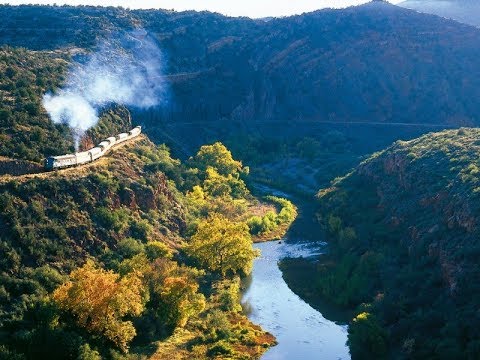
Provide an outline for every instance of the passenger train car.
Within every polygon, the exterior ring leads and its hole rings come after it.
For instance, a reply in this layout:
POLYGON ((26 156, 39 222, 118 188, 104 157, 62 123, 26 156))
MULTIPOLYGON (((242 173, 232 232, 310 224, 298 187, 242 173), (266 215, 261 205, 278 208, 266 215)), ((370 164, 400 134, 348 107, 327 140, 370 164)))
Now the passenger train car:
POLYGON ((137 126, 128 132, 119 134, 115 137, 110 137, 104 140, 95 147, 87 151, 71 154, 49 157, 45 159, 45 170, 53 170, 71 167, 91 162, 103 156, 114 146, 121 143, 136 137, 141 134, 141 127, 137 126))

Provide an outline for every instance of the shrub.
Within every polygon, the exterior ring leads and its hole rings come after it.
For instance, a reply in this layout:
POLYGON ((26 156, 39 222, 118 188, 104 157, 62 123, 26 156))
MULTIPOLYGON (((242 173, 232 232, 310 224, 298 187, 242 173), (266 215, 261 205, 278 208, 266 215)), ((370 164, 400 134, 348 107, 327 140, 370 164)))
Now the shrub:
POLYGON ((132 234, 132 236, 145 242, 147 242, 149 239, 153 231, 153 227, 152 226, 147 220, 143 219, 139 220, 137 220, 132 222, 130 226, 130 230, 132 234))
POLYGON ((231 324, 225 312, 218 310, 214 310, 208 314, 207 319, 207 325, 210 330, 215 337, 215 340, 222 339, 228 339, 232 334, 231 324))
POLYGON ((258 216, 253 216, 247 221, 248 227, 249 225, 250 233, 253 235, 257 235, 262 232, 263 228, 263 226, 262 217, 258 216))
POLYGON ((125 258, 130 258, 144 251, 144 245, 137 240, 133 238, 125 238, 118 243, 118 250, 121 255, 125 258))
POLYGON ((159 258, 170 258, 173 256, 170 249, 169 250, 168 246, 161 242, 157 241, 153 241, 148 243, 145 247, 146 254, 149 259, 149 260, 153 261, 159 258))
POLYGON ((113 211, 106 207, 102 207, 95 210, 94 217, 99 223, 103 227, 108 230, 112 230, 116 232, 121 232, 126 228, 127 224, 128 216, 128 212, 126 209, 122 208, 113 211))
POLYGON ((99 353, 99 352, 91 348, 89 344, 85 344, 80 347, 79 351, 78 360, 102 360, 102 358, 99 353))
POLYGON ((230 355, 234 352, 233 351, 229 344, 224 341, 220 341, 208 349, 207 354, 210 357, 212 357, 224 355, 230 355))
POLYGON ((239 312, 243 309, 240 304, 240 280, 238 277, 233 280, 229 280, 219 283, 218 297, 222 310, 226 311, 239 312))

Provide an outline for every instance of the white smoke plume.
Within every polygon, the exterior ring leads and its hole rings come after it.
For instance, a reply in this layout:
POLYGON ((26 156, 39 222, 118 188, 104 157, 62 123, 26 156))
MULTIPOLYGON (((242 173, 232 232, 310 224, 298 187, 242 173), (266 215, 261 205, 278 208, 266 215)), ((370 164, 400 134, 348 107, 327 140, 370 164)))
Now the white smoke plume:
POLYGON ((79 140, 83 133, 98 122, 101 109, 107 105, 114 103, 139 108, 147 108, 160 105, 166 102, 167 91, 162 72, 163 58, 160 50, 153 41, 148 38, 143 30, 138 30, 133 33, 127 34, 108 41, 98 46, 98 50, 73 65, 69 70, 65 86, 54 94, 50 93, 43 96, 43 105, 54 123, 66 123, 74 130, 76 146, 78 147, 79 140))

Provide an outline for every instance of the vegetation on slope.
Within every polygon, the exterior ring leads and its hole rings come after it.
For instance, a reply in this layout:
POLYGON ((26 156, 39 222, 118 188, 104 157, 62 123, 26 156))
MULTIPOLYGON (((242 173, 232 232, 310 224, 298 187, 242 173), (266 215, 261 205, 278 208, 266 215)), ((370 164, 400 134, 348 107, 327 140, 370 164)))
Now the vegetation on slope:
POLYGON ((3 177, 0 183, 0 248, 1 256, 0 353, 3 358, 116 358, 120 357, 145 358, 154 355, 160 358, 171 358, 172 354, 180 358, 211 358, 228 356, 232 358, 255 358, 274 343, 274 338, 249 322, 242 313, 239 304, 239 276, 249 273, 255 255, 248 228, 243 219, 248 217, 249 204, 253 199, 238 175, 244 169, 221 144, 203 147, 188 165, 171 158, 166 146, 155 146, 143 137, 118 149, 112 155, 84 167, 33 176, 3 177), (195 252, 198 242, 206 246, 215 239, 217 247, 229 243, 230 239, 204 237, 204 224, 213 217, 217 218, 218 230, 241 227, 248 231, 232 233, 235 243, 231 243, 226 261, 219 266, 210 266, 214 252, 195 252), (213 154, 218 161, 205 157, 205 153, 213 154), (218 156, 214 150, 230 156, 218 156))
MULTIPOLYGON (((0 6, 3 22, 0 32, 1 43, 37 50, 1 48, 0 155, 38 161, 44 156, 72 151, 71 133, 63 126, 53 126, 39 105, 42 92, 59 87, 69 58, 57 49, 69 49, 70 54, 94 49, 99 40, 141 26, 160 42, 169 59, 166 71, 174 99, 167 109, 154 109, 136 114, 156 140, 172 140, 191 151, 204 141, 230 137, 231 129, 246 128, 247 140, 263 120, 286 139, 299 128, 310 130, 310 120, 336 123, 361 121, 442 124, 475 124, 479 83, 476 74, 480 35, 477 29, 378 3, 345 10, 327 10, 269 22, 227 18, 207 13, 156 11, 130 11, 118 8, 72 7, 0 6)), ((59 350, 49 357, 62 357, 69 348, 72 356, 95 357, 97 351, 105 356, 114 347, 125 350, 131 335, 130 321, 140 335, 132 341, 135 349, 145 349, 142 343, 168 335, 157 351, 168 357, 174 350, 181 356, 236 356, 247 350, 258 356, 263 334, 234 311, 238 292, 234 274, 249 270, 246 266, 226 267, 226 284, 220 268, 202 273, 193 268, 206 263, 183 247, 183 238, 194 237, 213 213, 225 215, 224 223, 247 221, 251 199, 243 181, 246 169, 233 162, 230 174, 214 163, 207 167, 201 156, 183 165, 169 156, 165 148, 146 143, 113 161, 105 158, 93 166, 55 176, 2 181, 0 228, 2 232, 2 309, 0 314, 4 357, 38 357, 41 351, 59 350), (79 289, 90 285, 77 280, 81 270, 122 291, 122 278, 136 277, 142 298, 133 309, 120 307, 101 326, 81 321, 68 290, 51 295, 56 288, 79 289), (179 316, 191 306, 171 306, 174 314, 157 311, 160 304, 169 304, 179 282, 196 309, 205 297, 205 310, 199 318, 179 316), (105 335, 110 326, 125 330, 126 337, 105 335), (91 256, 96 266, 82 265, 91 256), (205 338, 197 335, 208 328, 212 329, 205 338), (133 319, 142 307, 144 316, 133 319)), ((331 255, 316 269, 321 275, 315 285, 318 293, 344 306, 360 308, 351 328, 351 348, 355 357, 378 357, 395 354, 399 357, 474 357, 478 349, 475 282, 466 281, 477 276, 473 260, 476 255, 476 131, 463 129, 463 133, 444 133, 409 143, 399 143, 365 163, 321 194, 323 223, 333 238, 331 255)), ((257 143, 247 147, 237 139, 232 140, 239 152, 246 148, 259 164, 283 152, 284 167, 274 163, 263 178, 325 156, 321 173, 307 167, 304 173, 322 183, 333 171, 342 171, 353 165, 361 151, 348 152, 349 139, 343 142, 341 166, 335 160, 338 153, 327 150, 329 135, 318 144, 300 136, 283 148, 278 141, 270 143, 260 134, 257 143)), ((109 130, 101 125, 90 133, 91 141, 109 130)), ((110 114, 112 120, 125 119, 121 109, 110 114)), ((376 146, 386 140, 383 132, 372 141, 376 146)), ((268 227, 269 216, 262 215, 262 226, 268 227)))
POLYGON ((64 125, 54 125, 50 120, 40 104, 43 94, 59 85, 63 80, 62 76, 67 66, 67 58, 60 53, 44 52, 34 52, 23 49, 16 49, 8 47, 0 47, 0 155, 18 158, 40 162, 46 154, 57 155, 66 153, 72 150, 73 141, 68 127, 64 125))
MULTIPOLYGON (((64 125, 53 125, 40 105, 42 95, 61 85, 70 58, 67 52, 33 51, 4 47, 0 64, 2 105, 0 113, 0 155, 9 156, 1 159, 0 196, 1 261, 0 312, 0 358, 88 358, 149 357, 170 358, 173 352, 178 358, 207 357, 256 358, 275 342, 273 337, 241 315, 239 277, 249 273, 255 255, 247 220, 252 217, 252 211, 263 216, 263 208, 250 194, 243 180, 249 173, 220 142, 203 148, 185 164, 171 158, 166 146, 156 147, 143 138, 90 165, 58 172, 26 176, 22 173, 38 173, 43 157, 74 151, 71 130, 64 125), (215 218, 219 237, 204 232, 215 218), (217 266, 215 253, 225 245, 226 254, 218 253, 224 260, 217 266), (224 230, 233 228, 232 239, 223 236, 224 230), (198 251, 204 247, 213 251, 198 251)), ((105 137, 130 129, 132 125, 129 111, 119 105, 105 108, 98 124, 82 137, 80 148, 89 148, 105 137)))
POLYGON ((479 301, 478 280, 479 197, 480 181, 479 175, 480 129, 461 129, 430 134, 408 142, 399 141, 385 151, 375 154, 347 175, 334 181, 331 187, 319 192, 321 221, 329 235, 330 242, 329 251, 314 268, 316 272, 315 280, 309 290, 339 305, 358 309, 349 331, 349 344, 353 358, 363 359, 380 357, 420 359, 475 358, 478 354, 479 337, 477 329, 480 323, 477 307, 479 301))
MULTIPOLYGON (((46 156, 59 155, 75 151, 73 144, 72 130, 65 124, 53 124, 42 106, 42 98, 44 94, 57 88, 63 83, 66 70, 71 59, 67 52, 61 52, 31 51, 20 48, 0 47, 0 156, 33 161, 40 164, 46 156)), ((130 130, 132 126, 129 111, 122 106, 112 105, 103 109, 99 123, 82 137, 81 146, 89 149, 106 137, 130 130)))
POLYGON ((266 196, 264 199, 268 202, 275 205, 276 209, 268 210, 263 216, 256 215, 252 216, 247 222, 251 234, 256 236, 255 240, 258 241, 275 239, 279 239, 283 237, 297 216, 297 209, 289 200, 274 196, 266 196))

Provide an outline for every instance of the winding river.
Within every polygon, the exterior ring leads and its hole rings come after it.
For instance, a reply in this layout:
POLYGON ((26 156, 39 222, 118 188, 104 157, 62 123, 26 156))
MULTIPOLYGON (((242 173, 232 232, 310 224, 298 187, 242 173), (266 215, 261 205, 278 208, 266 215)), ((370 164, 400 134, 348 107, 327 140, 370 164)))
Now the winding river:
POLYGON ((349 350, 346 345, 347 337, 347 326, 337 324, 324 318, 321 313, 310 306, 292 291, 287 285, 283 278, 277 262, 286 257, 294 258, 311 256, 321 253, 324 243, 291 239, 287 238, 280 242, 276 241, 255 244, 255 248, 261 249, 261 256, 255 260, 252 274, 246 281, 242 300, 245 310, 252 321, 271 333, 277 338, 278 345, 272 348, 265 353, 261 360, 300 359, 304 360, 315 359, 350 359, 349 350))

